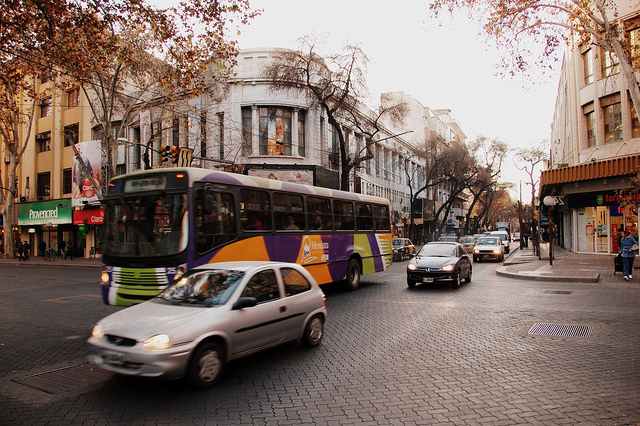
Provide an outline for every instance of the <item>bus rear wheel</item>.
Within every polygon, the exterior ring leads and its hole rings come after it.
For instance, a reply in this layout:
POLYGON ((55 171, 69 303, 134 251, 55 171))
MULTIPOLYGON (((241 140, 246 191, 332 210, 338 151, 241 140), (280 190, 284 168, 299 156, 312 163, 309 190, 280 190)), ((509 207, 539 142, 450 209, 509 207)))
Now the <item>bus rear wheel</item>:
POLYGON ((359 286, 361 275, 361 269, 360 264, 357 259, 353 258, 349 260, 346 275, 346 286, 347 290, 351 291, 356 290, 359 286))

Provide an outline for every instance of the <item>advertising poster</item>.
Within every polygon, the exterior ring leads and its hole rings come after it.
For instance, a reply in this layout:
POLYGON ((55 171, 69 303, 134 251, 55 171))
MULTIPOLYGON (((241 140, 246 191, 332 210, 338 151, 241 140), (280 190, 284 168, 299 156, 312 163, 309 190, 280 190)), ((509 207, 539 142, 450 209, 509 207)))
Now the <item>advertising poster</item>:
MULTIPOLYGON (((81 206, 85 203, 90 203, 94 201, 98 201, 98 196, 89 179, 83 172, 82 168, 78 159, 74 156, 73 162, 72 181, 72 207, 81 206)), ((87 167, 88 171, 92 176, 97 186, 98 193, 102 189, 101 174, 101 141, 87 141, 76 144, 79 153, 87 167)))

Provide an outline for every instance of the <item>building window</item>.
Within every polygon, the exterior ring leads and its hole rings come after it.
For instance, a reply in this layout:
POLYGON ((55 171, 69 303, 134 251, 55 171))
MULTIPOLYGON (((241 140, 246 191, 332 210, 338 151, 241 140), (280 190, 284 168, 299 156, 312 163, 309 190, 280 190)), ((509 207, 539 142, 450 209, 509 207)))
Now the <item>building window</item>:
POLYGON ((206 132, 207 116, 207 112, 202 112, 200 116, 200 157, 207 157, 207 146, 206 132))
POLYGON ((79 123, 74 124, 70 125, 64 127, 64 145, 65 147, 77 144, 79 136, 79 123))
POLYGON ((586 121, 587 135, 588 147, 592 147, 596 145, 596 128, 595 115, 594 104, 595 103, 591 102, 583 107, 583 113, 585 116, 586 121))
POLYGON ((605 133, 605 143, 613 142, 622 140, 622 118, 620 98, 620 94, 615 94, 605 97, 600 100, 603 114, 604 127, 605 133))
POLYGON ((52 111, 52 99, 50 96, 49 98, 43 99, 40 102, 40 117, 46 117, 51 115, 52 111))
POLYGON ((638 115, 630 98, 629 100, 630 105, 631 121, 631 126, 632 130, 631 135, 632 138, 639 138, 640 136, 640 122, 638 116, 638 115))
POLYGON ((67 98, 67 108, 74 108, 79 106, 80 98, 80 88, 76 87, 66 92, 67 98))
POLYGON ((603 49, 602 51, 601 60, 602 73, 603 77, 607 77, 619 72, 619 60, 616 54, 612 52, 607 51, 603 49))
POLYGON ((46 172, 44 173, 38 173, 37 178, 37 197, 50 197, 50 172, 46 172))
POLYGON ((224 135, 225 131, 224 124, 225 126, 224 117, 224 113, 219 113, 217 114, 218 120, 218 125, 219 133, 218 131, 219 138, 218 136, 219 146, 219 159, 224 159, 224 149, 225 151, 224 142, 224 135))
POLYGON ((251 108, 242 108, 242 135, 243 151, 243 155, 247 156, 252 154, 252 112, 251 108))
POLYGON ((592 49, 588 49, 582 53, 583 62, 583 66, 585 79, 585 85, 591 84, 594 80, 592 63, 593 53, 592 49))
POLYGON ((288 108, 264 107, 260 107, 259 112, 260 142, 259 140, 260 151, 260 155, 282 155, 291 156, 291 129, 292 111, 288 108))
POLYGON ((630 58, 631 63, 633 68, 640 68, 640 20, 637 20, 636 24, 638 27, 633 29, 628 33, 630 58))
POLYGON ((306 152, 305 129, 305 111, 299 111, 298 120, 298 156, 304 157, 306 152))
POLYGON ((330 127, 330 136, 329 155, 329 159, 330 167, 334 169, 338 168, 340 164, 339 143, 339 138, 337 129, 332 125, 330 127))
POLYGON ((47 83, 47 82, 51 81, 51 72, 50 70, 46 70, 40 77, 40 80, 41 84, 47 83))
POLYGON ((67 169, 63 169, 62 182, 62 193, 64 194, 68 194, 72 192, 72 170, 73 169, 69 168, 67 169))
POLYGON ((38 153, 41 152, 51 151, 51 132, 44 132, 42 133, 36 134, 35 138, 36 142, 36 148, 38 153))
POLYGON ((180 123, 178 118, 174 118, 173 120, 172 133, 172 145, 178 147, 180 146, 180 123))

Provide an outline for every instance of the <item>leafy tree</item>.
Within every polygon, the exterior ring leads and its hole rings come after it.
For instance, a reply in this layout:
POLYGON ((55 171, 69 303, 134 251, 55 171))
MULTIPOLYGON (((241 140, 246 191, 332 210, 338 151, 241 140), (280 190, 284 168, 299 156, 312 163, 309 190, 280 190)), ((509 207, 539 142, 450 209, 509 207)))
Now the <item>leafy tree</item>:
POLYGON ((372 114, 367 113, 363 101, 367 96, 366 82, 364 76, 364 68, 367 62, 367 57, 358 45, 347 45, 341 53, 323 57, 316 53, 316 39, 304 36, 300 41, 299 51, 283 50, 277 51, 272 62, 264 68, 263 74, 269 81, 272 90, 289 90, 305 94, 310 101, 320 106, 327 116, 328 123, 335 129, 339 142, 340 165, 341 169, 340 184, 341 190, 349 190, 349 173, 367 160, 374 158, 374 147, 378 142, 375 137, 381 132, 383 120, 388 120, 394 123, 400 123, 406 113, 406 104, 399 103, 386 107, 380 107, 372 114), (360 151, 352 153, 343 125, 364 136, 365 144, 360 151))
MULTIPOLYGON (((487 35, 495 39, 499 46, 503 47, 506 53, 504 65, 510 71, 526 71, 532 62, 537 66, 548 64, 548 60, 554 57, 557 49, 563 43, 595 43, 617 58, 624 76, 636 111, 640 111, 640 83, 632 65, 631 45, 626 37, 624 23, 618 17, 617 1, 611 0, 431 0, 430 9, 437 15, 443 9, 451 11, 460 8, 476 11, 483 17, 483 28, 487 35), (528 37, 542 43, 533 44, 522 43, 528 37), (542 52, 534 52, 532 46, 541 46, 542 52)), ((637 9, 640 5, 637 0, 632 0, 627 3, 635 3, 637 9)))

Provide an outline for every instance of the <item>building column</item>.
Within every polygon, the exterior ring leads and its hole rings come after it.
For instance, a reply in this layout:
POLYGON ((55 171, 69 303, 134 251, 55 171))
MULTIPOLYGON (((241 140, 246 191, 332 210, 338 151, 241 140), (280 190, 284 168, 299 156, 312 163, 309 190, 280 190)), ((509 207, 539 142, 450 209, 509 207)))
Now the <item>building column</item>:
POLYGON ((259 115, 258 106, 254 104, 251 107, 251 116, 252 128, 251 135, 252 155, 260 155, 259 146, 259 115))
POLYGON ((294 108, 292 113, 291 134, 291 139, 292 143, 291 150, 291 155, 298 156, 298 143, 299 145, 298 136, 298 130, 299 112, 299 108, 294 108))

